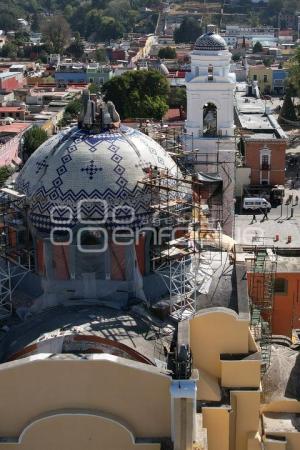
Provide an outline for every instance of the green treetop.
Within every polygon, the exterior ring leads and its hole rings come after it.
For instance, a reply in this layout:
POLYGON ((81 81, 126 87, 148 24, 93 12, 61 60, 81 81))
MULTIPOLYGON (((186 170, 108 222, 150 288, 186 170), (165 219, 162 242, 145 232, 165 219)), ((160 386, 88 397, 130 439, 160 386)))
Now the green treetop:
POLYGON ((129 71, 120 76, 111 79, 103 85, 102 91, 105 96, 105 100, 112 100, 122 119, 136 117, 161 119, 168 109, 168 105, 169 85, 167 79, 157 71, 153 70, 147 71, 143 69, 138 71, 129 71))

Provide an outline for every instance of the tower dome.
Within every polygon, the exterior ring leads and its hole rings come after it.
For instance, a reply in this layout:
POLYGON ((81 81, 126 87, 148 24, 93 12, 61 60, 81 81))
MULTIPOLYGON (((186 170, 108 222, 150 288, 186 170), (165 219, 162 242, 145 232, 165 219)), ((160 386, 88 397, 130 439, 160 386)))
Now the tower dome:
POLYGON ((29 216, 32 224, 39 231, 50 231, 53 226, 74 226, 79 221, 78 217, 97 222, 110 226, 125 224, 129 224, 136 227, 146 223, 150 214, 150 202, 151 198, 149 185, 140 182, 147 176, 147 169, 152 166, 162 171, 166 170, 171 174, 176 175, 176 165, 170 156, 161 146, 148 136, 137 130, 121 125, 119 128, 96 134, 90 134, 85 130, 76 127, 51 138, 37 149, 29 159, 22 170, 17 181, 17 189, 27 195, 29 206, 29 216))
POLYGON ((224 39, 219 35, 213 32, 208 32, 199 37, 196 41, 194 45, 194 50, 205 51, 222 51, 227 50, 227 45, 224 39))

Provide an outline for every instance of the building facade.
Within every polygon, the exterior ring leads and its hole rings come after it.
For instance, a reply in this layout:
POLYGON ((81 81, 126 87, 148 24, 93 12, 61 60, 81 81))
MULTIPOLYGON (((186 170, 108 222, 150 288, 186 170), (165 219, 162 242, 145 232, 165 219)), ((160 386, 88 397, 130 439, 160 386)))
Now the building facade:
POLYGON ((285 163, 286 141, 285 139, 274 139, 272 134, 269 139, 266 135, 262 137, 258 135, 245 137, 243 140, 244 144, 245 158, 245 166, 251 168, 250 180, 250 184, 255 185, 261 184, 278 185, 284 185, 285 181, 285 163))
POLYGON ((249 66, 248 78, 250 82, 256 81, 258 84, 259 89, 262 94, 270 94, 272 90, 272 69, 263 65, 258 65, 254 66, 249 66))
POLYGON ((285 93, 286 88, 285 81, 287 80, 288 76, 288 71, 285 69, 276 68, 272 68, 272 92, 277 95, 281 95, 285 93))
POLYGON ((22 88, 24 83, 23 73, 17 72, 3 72, 1 73, 0 74, 0 90, 5 92, 6 91, 11 91, 15 89, 22 88))
POLYGON ((0 106, 0 119, 4 119, 8 117, 10 117, 16 120, 20 120, 24 121, 26 116, 27 112, 26 108, 22 106, 21 107, 9 106, 0 106))

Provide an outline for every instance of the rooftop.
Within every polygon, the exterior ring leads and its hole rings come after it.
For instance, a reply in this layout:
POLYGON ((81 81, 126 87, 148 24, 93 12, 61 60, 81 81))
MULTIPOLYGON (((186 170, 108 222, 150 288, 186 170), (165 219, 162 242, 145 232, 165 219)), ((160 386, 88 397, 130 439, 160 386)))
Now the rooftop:
POLYGON ((235 107, 238 118, 239 126, 240 128, 257 133, 247 136, 247 139, 286 139, 286 135, 271 112, 265 101, 254 95, 250 95, 254 90, 257 95, 259 95, 257 85, 249 86, 245 83, 238 83, 235 95, 235 107), (248 96, 248 90, 250 91, 248 96))
POLYGON ((272 350, 271 363, 268 370, 264 376, 263 383, 268 387, 267 392, 267 396, 268 402, 278 401, 288 399, 293 399, 299 401, 300 397, 300 357, 299 352, 283 346, 277 345, 273 345, 272 350))
MULTIPOLYGON (((122 344, 141 354, 153 362, 157 360, 165 361, 163 346, 169 347, 176 327, 172 323, 160 320, 147 311, 141 306, 134 306, 127 311, 123 311, 103 306, 89 304, 85 306, 58 306, 33 316, 13 327, 4 336, 0 344, 0 359, 4 361, 11 358, 14 354, 17 358, 24 348, 35 345, 40 346, 40 352, 57 353, 50 347, 46 348, 46 342, 56 337, 68 336, 69 342, 72 336, 83 336, 87 338, 91 336, 107 339, 116 343, 122 344)), ((28 356, 27 352, 24 356, 28 356)))
POLYGON ((245 138, 245 140, 265 140, 276 139, 276 134, 274 133, 254 133, 250 135, 247 135, 245 138))
POLYGON ((18 74, 19 76, 20 72, 4 71, 6 72, 0 72, 0 79, 3 79, 8 77, 12 77, 18 74))
POLYGON ((294 272, 299 273, 300 271, 300 255, 298 256, 278 256, 277 263, 277 272, 285 273, 289 273, 294 272))
POLYGON ((263 413, 263 424, 266 435, 273 434, 277 435, 280 433, 299 433, 300 429, 300 414, 294 413, 263 413))
POLYGON ((273 128, 267 116, 255 113, 251 114, 240 114, 239 116, 239 120, 243 129, 252 130, 268 130, 272 132, 273 128))
POLYGON ((19 107, 6 106, 4 107, 5 106, 0 106, 0 112, 16 112, 25 111, 25 106, 19 107))
POLYGON ((15 134, 16 133, 20 133, 24 131, 31 126, 31 123, 21 122, 14 122, 8 125, 0 125, 0 133, 11 133, 15 134))

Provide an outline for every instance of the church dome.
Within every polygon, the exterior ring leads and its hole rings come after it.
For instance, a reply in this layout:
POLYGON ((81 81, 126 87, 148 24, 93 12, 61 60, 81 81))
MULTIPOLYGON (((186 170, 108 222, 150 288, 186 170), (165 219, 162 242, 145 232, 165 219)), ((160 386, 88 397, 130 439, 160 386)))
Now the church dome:
POLYGON ((155 167, 162 171, 168 170, 170 174, 176 175, 178 169, 172 158, 161 146, 148 136, 137 130, 121 125, 120 128, 95 134, 91 134, 85 130, 75 127, 50 138, 35 151, 26 163, 17 180, 17 189, 27 195, 29 207, 29 217, 34 227, 40 231, 49 232, 53 226, 72 227, 78 223, 78 205, 83 202, 80 207, 81 217, 92 222, 100 221, 108 226, 112 226, 116 223, 138 227, 146 224, 150 217, 151 210, 150 206, 151 198, 150 185, 144 182, 150 166, 155 167))
POLYGON ((217 34, 212 32, 208 32, 199 37, 196 41, 194 45, 194 50, 207 51, 222 51, 227 50, 227 45, 225 41, 221 36, 217 34))

